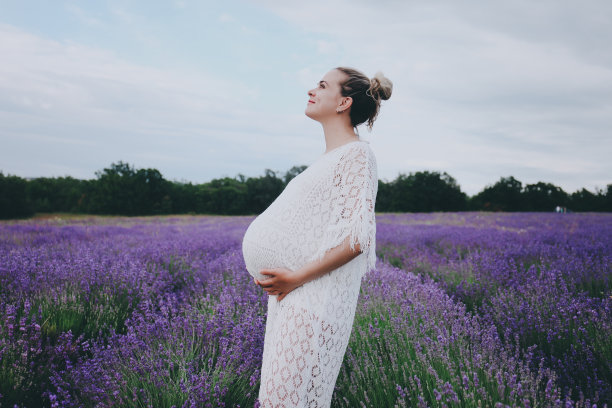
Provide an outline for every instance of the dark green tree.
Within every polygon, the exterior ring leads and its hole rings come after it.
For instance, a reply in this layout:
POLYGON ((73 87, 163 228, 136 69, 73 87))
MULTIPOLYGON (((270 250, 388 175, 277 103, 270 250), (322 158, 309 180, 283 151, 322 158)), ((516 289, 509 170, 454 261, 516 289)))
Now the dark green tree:
POLYGON ((72 177, 68 176, 67 177, 49 178, 41 177, 30 180, 27 185, 27 193, 37 213, 38 212, 82 212, 86 210, 82 205, 82 200, 88 181, 76 179, 72 177))
POLYGON ((247 211, 253 213, 258 214, 264 211, 280 194, 283 190, 285 186, 284 180, 276 176, 276 172, 266 168, 264 176, 256 178, 250 178, 246 180, 247 194, 247 211))
POLYGON ((499 178, 501 179, 491 186, 485 187, 483 191, 474 196, 470 201, 470 209, 490 211, 519 211, 523 210, 524 206, 522 191, 522 183, 512 176, 499 178))
POLYGON ((170 197, 170 191, 169 182, 165 180, 159 171, 155 169, 139 169, 133 176, 132 183, 134 190, 135 207, 136 207, 138 214, 148 215, 159 214, 168 214, 172 212, 172 200, 170 197))
POLYGON ((382 180, 378 180, 378 188, 375 209, 376 212, 389 212, 394 211, 393 200, 394 199, 392 182, 387 182, 382 180))
MULTIPOLYGON (((607 211, 606 209, 607 193, 597 188, 595 194, 584 188, 582 189, 571 194, 568 207, 573 211, 595 212, 598 211, 607 211)), ((610 188, 608 185, 608 192, 610 188)))
POLYGON ((105 168, 101 171, 96 171, 97 180, 90 207, 94 213, 105 214, 137 215, 135 198, 132 183, 136 171, 128 164, 120 161, 117 163, 112 163, 109 168, 105 168))
POLYGON ((195 213, 197 208, 196 195, 196 187, 190 182, 180 182, 177 181, 169 183, 169 195, 172 201, 172 206, 173 212, 178 214, 195 213))
POLYGON ((612 212, 612 184, 608 184, 607 186, 606 193, 604 201, 604 211, 611 212, 612 212))
MULTIPOLYGON (((134 215, 174 214, 186 213, 235 215, 244 214, 259 214, 269 206, 295 177, 305 170, 307 166, 294 166, 281 177, 274 171, 266 169, 263 176, 249 178, 239 173, 235 178, 225 177, 197 185, 186 182, 168 182, 157 169, 135 169, 126 163, 120 161, 96 173, 97 179, 81 180, 70 177, 25 179, 15 176, 5 176, 0 171, 0 218, 13 218, 29 216, 36 212, 73 212, 95 214, 134 215)), ((511 176, 502 178, 496 183, 488 187, 468 200, 453 177, 445 173, 423 171, 407 174, 401 174, 393 181, 378 181, 378 192, 376 206, 377 212, 404 212, 461 211, 466 209, 490 211, 552 211, 558 205, 566 207, 571 211, 612 211, 612 184, 608 184, 605 190, 597 189, 595 194, 584 188, 569 195, 559 187, 549 183, 539 182, 522 187, 522 183, 511 176)))
POLYGON ((225 177, 220 179, 215 179, 210 182, 197 187, 197 192, 198 212, 211 214, 234 215, 245 214, 247 206, 247 186, 243 183, 233 178, 225 177))
POLYGON ((395 180, 382 188, 380 192, 381 203, 379 207, 381 211, 406 212, 456 211, 466 209, 467 197, 460 189, 454 178, 446 173, 423 171, 408 174, 399 174, 395 180))
POLYGON ((523 209, 529 211, 554 211, 555 207, 558 206, 567 207, 569 198, 568 194, 561 188, 550 183, 538 182, 538 183, 526 185, 523 191, 523 200, 524 205, 523 209))
POLYGON ((95 172, 98 179, 94 189, 91 194, 90 208, 92 212, 102 214, 141 215, 168 213, 172 212, 172 200, 169 194, 170 190, 169 184, 157 169, 141 169, 137 171, 127 163, 120 161, 101 171, 95 172))
POLYGON ((34 210, 27 194, 27 185, 28 181, 17 176, 13 175, 4 175, 0 170, 0 218, 5 219, 28 217, 34 214, 34 210))

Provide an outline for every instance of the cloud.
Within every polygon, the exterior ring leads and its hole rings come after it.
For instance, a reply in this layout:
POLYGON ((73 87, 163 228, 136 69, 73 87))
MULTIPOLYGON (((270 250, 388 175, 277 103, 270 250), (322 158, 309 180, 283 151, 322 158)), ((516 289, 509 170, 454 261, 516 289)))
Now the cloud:
POLYGON ((115 6, 110 8, 110 11, 113 16, 118 19, 122 22, 126 24, 134 24, 137 20, 141 19, 139 17, 129 12, 125 9, 121 7, 120 7, 115 6))
MULTIPOLYGON (((571 192, 601 178, 600 173, 612 174, 612 165, 604 152, 612 152, 612 140, 609 135, 612 124, 612 52, 608 44, 612 41, 612 4, 604 1, 592 2, 587 6, 568 1, 531 3, 523 1, 483 6, 481 2, 436 1, 423 3, 394 1, 372 2, 343 0, 331 2, 316 1, 291 3, 272 0, 263 3, 271 12, 302 29, 322 44, 338 44, 353 65, 371 75, 380 68, 394 83, 394 95, 384 104, 373 132, 372 143, 379 155, 379 173, 391 180, 399 171, 406 172, 424 169, 448 171, 471 195, 508 172, 533 180, 543 176, 571 192)), ((308 73, 310 67, 304 67, 301 73, 308 73)))
POLYGON ((64 6, 68 12, 74 16, 77 20, 86 25, 89 26, 105 27, 106 25, 101 19, 93 16, 91 14, 80 7, 74 4, 67 4, 64 6))
MULTIPOLYGON (((46 172, 72 168, 72 177, 92 178, 94 172, 118 160, 128 160, 137 167, 156 167, 167 177, 202 182, 224 174, 232 177, 241 172, 251 175, 263 173, 262 161, 254 163, 251 155, 267 156, 268 161, 274 160, 273 170, 286 170, 295 164, 294 157, 281 154, 305 143, 287 137, 287 128, 299 128, 304 115, 278 115, 257 109, 257 92, 241 82, 227 80, 204 72, 170 71, 128 62, 108 51, 71 43, 45 39, 10 26, 0 24, 0 53, 7 59, 0 67, 0 140, 3 146, 0 158, 5 170, 26 177, 66 175, 46 172), (277 154, 270 154, 270 146, 275 146, 277 154)), ((306 141, 306 147, 315 147, 306 141)))
POLYGON ((317 49, 319 53, 326 54, 331 54, 337 52, 338 48, 338 44, 333 42, 323 40, 319 40, 318 42, 317 40, 317 49))
POLYGON ((232 23, 236 21, 236 19, 231 15, 227 13, 222 13, 218 18, 220 22, 225 23, 232 23))

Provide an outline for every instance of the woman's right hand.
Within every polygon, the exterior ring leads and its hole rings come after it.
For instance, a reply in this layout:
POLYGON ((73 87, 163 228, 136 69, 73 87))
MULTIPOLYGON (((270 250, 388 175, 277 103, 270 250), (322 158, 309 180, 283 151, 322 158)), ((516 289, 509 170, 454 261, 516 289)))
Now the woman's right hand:
POLYGON ((299 275, 287 268, 275 268, 273 269, 264 269, 260 271, 261 274, 271 276, 268 278, 261 281, 254 279, 255 283, 262 287, 269 295, 276 295, 278 301, 281 301, 285 296, 296 288, 302 285, 303 282, 299 279, 299 275))

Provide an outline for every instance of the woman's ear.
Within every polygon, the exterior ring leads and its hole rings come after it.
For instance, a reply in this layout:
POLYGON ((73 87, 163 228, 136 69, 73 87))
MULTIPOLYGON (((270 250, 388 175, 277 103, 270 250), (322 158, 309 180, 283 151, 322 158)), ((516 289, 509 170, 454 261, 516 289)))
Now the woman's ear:
POLYGON ((350 97, 343 97, 339 105, 338 104, 338 109, 342 111, 349 109, 352 104, 353 99, 350 97))

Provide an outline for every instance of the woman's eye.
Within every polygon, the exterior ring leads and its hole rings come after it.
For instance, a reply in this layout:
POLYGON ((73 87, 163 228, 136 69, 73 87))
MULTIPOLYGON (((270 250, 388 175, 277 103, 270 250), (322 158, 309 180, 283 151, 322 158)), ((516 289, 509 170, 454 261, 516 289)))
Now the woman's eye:
POLYGON ((319 85, 320 88, 324 88, 324 85, 322 84, 319 85))

